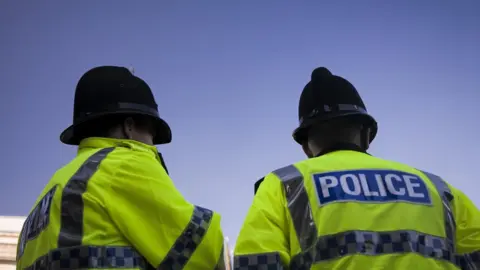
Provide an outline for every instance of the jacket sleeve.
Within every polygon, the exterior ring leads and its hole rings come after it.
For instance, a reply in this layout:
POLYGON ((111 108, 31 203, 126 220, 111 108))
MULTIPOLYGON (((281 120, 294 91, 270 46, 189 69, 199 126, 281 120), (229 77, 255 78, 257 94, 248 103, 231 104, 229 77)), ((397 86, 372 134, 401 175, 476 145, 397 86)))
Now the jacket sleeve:
POLYGON ((114 176, 110 181, 110 190, 105 198, 106 206, 113 221, 124 236, 141 255, 153 266, 157 269, 214 269, 221 259, 223 248, 223 236, 220 225, 220 216, 211 210, 194 205, 186 201, 176 188, 160 163, 150 156, 142 154, 123 161, 116 169, 114 176))
POLYGON ((480 269, 480 211, 464 193, 454 188, 455 194, 455 205, 454 203, 455 210, 456 232, 456 242, 457 254, 459 254, 461 263, 465 269, 480 269))
POLYGON ((290 261, 289 251, 288 228, 288 223, 286 213, 286 201, 283 189, 283 185, 273 173, 267 175, 258 189, 238 237, 234 252, 234 269, 283 269, 282 267, 288 266, 290 261))

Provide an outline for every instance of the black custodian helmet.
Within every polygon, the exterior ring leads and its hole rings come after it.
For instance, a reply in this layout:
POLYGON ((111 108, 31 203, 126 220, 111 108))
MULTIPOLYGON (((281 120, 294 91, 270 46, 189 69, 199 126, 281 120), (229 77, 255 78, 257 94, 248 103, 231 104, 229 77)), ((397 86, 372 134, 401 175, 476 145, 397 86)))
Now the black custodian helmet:
POLYGON ((112 66, 100 66, 87 71, 80 79, 77 85, 75 93, 73 119, 73 124, 63 131, 59 139, 64 143, 70 145, 78 145, 83 138, 78 131, 91 122, 106 116, 119 115, 141 115, 150 117, 153 121, 156 134, 153 140, 153 144, 166 144, 171 142, 172 138, 171 130, 169 126, 164 120, 159 117, 158 108, 151 90, 147 83, 140 78, 132 74, 127 68, 112 66))
POLYGON ((302 144, 307 140, 308 130, 313 124, 318 123, 325 122, 332 119, 342 117, 352 117, 361 122, 366 127, 370 128, 370 143, 375 138, 378 129, 377 124, 374 118, 367 113, 366 107, 362 99, 354 86, 348 81, 341 77, 333 75, 329 70, 323 67, 319 67, 312 72, 311 81, 307 83, 302 92, 299 102, 298 114, 300 125, 293 133, 293 138, 297 143, 302 144))

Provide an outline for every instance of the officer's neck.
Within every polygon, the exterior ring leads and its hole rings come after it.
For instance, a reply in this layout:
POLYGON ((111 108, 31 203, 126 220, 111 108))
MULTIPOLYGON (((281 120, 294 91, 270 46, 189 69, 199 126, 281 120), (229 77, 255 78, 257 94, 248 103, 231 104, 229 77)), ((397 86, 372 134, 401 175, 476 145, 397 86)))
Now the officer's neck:
POLYGON ((314 157, 318 157, 332 152, 346 150, 359 152, 363 153, 367 153, 365 149, 354 143, 348 142, 338 142, 322 148, 320 149, 314 149, 316 150, 314 156, 314 157))

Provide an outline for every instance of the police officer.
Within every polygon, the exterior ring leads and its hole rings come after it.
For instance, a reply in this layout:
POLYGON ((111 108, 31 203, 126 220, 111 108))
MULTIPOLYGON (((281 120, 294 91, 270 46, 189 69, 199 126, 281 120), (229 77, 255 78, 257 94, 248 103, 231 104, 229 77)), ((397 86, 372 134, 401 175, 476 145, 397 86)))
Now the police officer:
POLYGON ((364 103, 353 85, 343 78, 332 74, 325 68, 318 68, 313 71, 311 80, 305 87, 300 97, 299 108, 300 125, 294 132, 293 137, 302 147, 309 159, 276 170, 266 176, 261 183, 257 183, 257 191, 236 243, 234 262, 234 269, 393 269, 480 269, 480 212, 466 196, 436 175, 416 169, 407 165, 374 157, 366 152, 377 132, 377 122, 367 113, 364 103))
POLYGON ((223 256, 223 236, 220 226, 220 216, 211 210, 189 203, 177 190, 168 175, 161 156, 154 145, 170 143, 172 137, 169 125, 159 117, 156 103, 148 84, 124 67, 102 66, 92 69, 84 74, 78 82, 75 97, 73 125, 67 128, 59 137, 62 142, 69 145, 78 145, 78 154, 71 162, 56 172, 39 197, 24 224, 19 240, 17 254, 17 269, 196 269, 224 269, 223 256))

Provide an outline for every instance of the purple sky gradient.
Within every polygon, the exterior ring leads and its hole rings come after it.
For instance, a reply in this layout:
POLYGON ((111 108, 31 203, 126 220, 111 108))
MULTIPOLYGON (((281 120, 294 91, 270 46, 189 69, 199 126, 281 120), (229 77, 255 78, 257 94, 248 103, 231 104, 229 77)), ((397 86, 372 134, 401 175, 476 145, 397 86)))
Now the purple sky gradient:
POLYGON ((98 65, 135 66, 135 74, 145 79, 153 89, 161 114, 173 128, 173 143, 159 148, 163 153, 176 186, 191 201, 222 213, 224 231, 234 242, 253 196, 253 183, 266 173, 304 158, 301 148, 292 141, 291 132, 296 127, 298 98, 314 67, 326 66, 334 73, 349 79, 360 91, 370 111, 379 123, 379 134, 371 149, 373 155, 403 162, 440 175, 467 194, 479 206, 480 180, 475 172, 480 160, 478 156, 480 81, 480 1, 464 1, 460 4, 449 1, 344 1, 336 5, 322 1, 160 1, 156 2, 108 1, 51 1, 45 2, 4 0, 0 2, 0 114, 1 120, 0 145, 4 152, 1 165, 3 180, 0 185, 0 215, 26 215, 41 190, 55 171, 74 157, 76 148, 60 144, 58 137, 61 131, 71 123, 74 89, 79 77, 87 70, 98 65))

